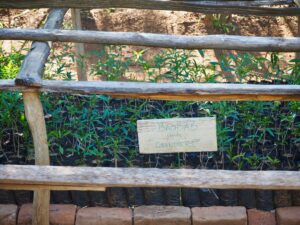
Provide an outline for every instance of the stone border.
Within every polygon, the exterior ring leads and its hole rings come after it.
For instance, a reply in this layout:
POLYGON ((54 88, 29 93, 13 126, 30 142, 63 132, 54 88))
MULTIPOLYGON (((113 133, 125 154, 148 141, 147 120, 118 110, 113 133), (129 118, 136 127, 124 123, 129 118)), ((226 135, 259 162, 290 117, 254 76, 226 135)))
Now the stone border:
MULTIPOLYGON (((75 205, 69 204, 52 204, 50 207, 50 225, 97 225, 101 224, 110 225, 156 225, 158 224, 169 225, 246 225, 299 225, 300 223, 300 207, 292 207, 278 208, 274 211, 263 211, 255 209, 246 210, 246 208, 238 206, 234 207, 215 206, 209 207, 199 207, 191 208, 180 206, 142 206, 134 208, 116 208, 94 207, 79 208, 75 205)), ((31 225, 32 219, 32 204, 24 204, 19 209, 17 205, 7 204, 0 204, 0 225, 31 225)))

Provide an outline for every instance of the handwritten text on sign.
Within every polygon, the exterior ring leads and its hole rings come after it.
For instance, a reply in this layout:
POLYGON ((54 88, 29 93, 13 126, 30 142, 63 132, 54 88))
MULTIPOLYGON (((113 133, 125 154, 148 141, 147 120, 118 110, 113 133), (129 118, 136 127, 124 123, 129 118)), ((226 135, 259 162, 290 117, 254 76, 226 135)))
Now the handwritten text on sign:
POLYGON ((215 117, 205 117, 201 118, 185 118, 163 119, 141 120, 137 121, 138 136, 140 153, 146 154, 159 153, 188 152, 194 152, 217 151, 216 119, 215 117))

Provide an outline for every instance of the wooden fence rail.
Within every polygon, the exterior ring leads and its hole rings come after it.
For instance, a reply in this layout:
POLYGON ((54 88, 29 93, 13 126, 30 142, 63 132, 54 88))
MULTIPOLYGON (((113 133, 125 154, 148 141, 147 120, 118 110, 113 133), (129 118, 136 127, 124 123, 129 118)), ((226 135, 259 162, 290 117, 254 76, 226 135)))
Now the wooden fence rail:
POLYGON ((69 190, 71 189, 78 190, 82 189, 86 190, 90 188, 91 190, 103 187, 176 187, 205 188, 230 189, 269 189, 274 190, 278 189, 295 190, 300 188, 300 173, 296 171, 240 171, 218 170, 186 169, 168 169, 146 168, 126 168, 92 167, 72 167, 50 166, 34 166, 28 165, 24 166, 14 165, 8 165, 4 166, 0 166, 0 188, 7 188, 16 187, 21 188, 24 184, 26 188, 37 189, 49 187, 49 189, 55 189, 58 187, 64 187, 69 190))
POLYGON ((40 88, 35 87, 21 86, 15 84, 14 80, 0 80, 0 91, 22 91, 23 93, 35 91, 64 93, 75 94, 81 94, 85 95, 90 94, 102 94, 116 97, 127 98, 155 99, 158 100, 204 100, 213 101, 234 100, 232 101, 241 100, 270 101, 279 100, 283 101, 292 100, 300 100, 300 85, 265 85, 243 84, 211 84, 205 83, 201 84, 197 83, 156 83, 134 82, 124 82, 78 81, 68 81, 46 80, 42 81, 40 88))
POLYGON ((175 35, 158 34, 148 33, 122 32, 109 32, 93 31, 71 30, 60 30, 56 29, 52 30, 46 29, 41 30, 31 29, 0 29, 0 39, 5 40, 21 40, 44 41, 72 42, 83 43, 122 45, 130 45, 156 47, 186 49, 219 49, 232 50, 253 51, 288 52, 295 52, 300 51, 300 38, 298 37, 283 38, 279 37, 261 37, 249 36, 227 35, 213 35, 197 36, 175 35))
POLYGON ((264 0, 242 1, 225 0, 219 1, 185 0, 87 0, 64 0, 66 1, 56 0, 47 1, 41 0, 9 0, 11 1, 4 0, 0 0, 0 8, 85 8, 89 9, 96 8, 132 8, 139 9, 162 10, 185 11, 204 13, 210 14, 212 13, 252 15, 275 16, 298 16, 300 13, 300 9, 295 7, 286 7, 294 2, 291 0, 264 0), (282 5, 282 8, 272 8, 271 5, 282 5))

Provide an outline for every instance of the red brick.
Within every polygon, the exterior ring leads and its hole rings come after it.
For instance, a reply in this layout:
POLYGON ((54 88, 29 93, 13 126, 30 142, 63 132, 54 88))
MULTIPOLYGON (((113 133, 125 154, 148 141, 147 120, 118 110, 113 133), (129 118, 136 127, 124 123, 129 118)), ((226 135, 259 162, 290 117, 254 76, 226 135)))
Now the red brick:
POLYGON ((174 206, 141 206, 134 209, 134 225, 191 225, 191 213, 190 209, 186 207, 174 206))
POLYGON ((249 209, 248 211, 247 209, 248 219, 248 225, 276 225, 275 213, 264 211, 259 210, 255 209, 249 209))
MULTIPOLYGON (((70 204, 66 205, 60 204, 61 205, 56 204, 58 205, 50 205, 50 225, 73 225, 75 224, 76 206, 70 204)), ((19 212, 18 221, 18 225, 31 225, 32 221, 32 204, 26 204, 22 205, 19 212)))
POLYGON ((50 205, 50 225, 74 225, 75 223, 76 212, 77 206, 75 205, 69 204, 63 205, 65 204, 58 204, 56 205, 50 205))
POLYGON ((76 220, 76 225, 132 225, 132 210, 127 208, 111 208, 95 207, 92 207, 88 208, 82 208, 78 210, 76 220))
POLYGON ((245 207, 228 207, 218 206, 215 206, 211 207, 200 207, 192 208, 192 215, 193 225, 247 225, 247 215, 245 207))
POLYGON ((31 225, 32 223, 32 204, 26 204, 22 205, 19 211, 18 218, 18 220, 17 224, 20 225, 31 225))
POLYGON ((0 224, 3 225, 16 225, 17 218, 17 214, 18 208, 16 205, 8 204, 1 204, 0 207, 0 224))
POLYGON ((276 209, 276 213, 277 223, 279 225, 299 225, 300 223, 300 207, 286 207, 284 208, 280 208, 276 209))

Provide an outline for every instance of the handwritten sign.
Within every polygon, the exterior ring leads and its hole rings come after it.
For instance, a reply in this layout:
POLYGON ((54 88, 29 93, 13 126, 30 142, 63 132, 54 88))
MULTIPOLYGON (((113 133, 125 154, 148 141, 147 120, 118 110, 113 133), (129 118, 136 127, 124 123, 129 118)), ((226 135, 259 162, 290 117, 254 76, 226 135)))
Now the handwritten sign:
POLYGON ((215 117, 204 117, 202 118, 185 118, 163 119, 139 120, 137 121, 137 125, 139 144, 140 153, 146 154, 159 153, 189 152, 204 152, 217 151, 216 119, 215 117))

